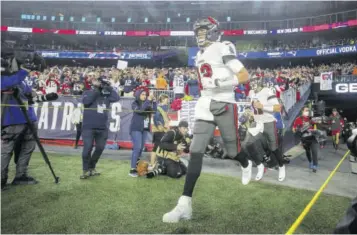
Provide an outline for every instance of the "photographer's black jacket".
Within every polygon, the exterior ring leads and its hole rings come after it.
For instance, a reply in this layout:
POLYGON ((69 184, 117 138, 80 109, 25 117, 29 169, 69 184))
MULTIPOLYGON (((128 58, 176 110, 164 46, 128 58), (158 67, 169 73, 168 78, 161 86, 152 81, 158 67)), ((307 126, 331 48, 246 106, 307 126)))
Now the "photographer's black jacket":
POLYGON ((187 136, 182 136, 182 135, 177 128, 174 129, 169 131, 165 133, 157 150, 156 153, 158 157, 166 158, 179 162, 182 152, 178 151, 177 150, 177 145, 181 143, 185 144, 187 148, 182 151, 188 154, 189 150, 189 146, 190 140, 187 136))
POLYGON ((186 137, 188 136, 183 136, 177 128, 175 128, 165 133, 165 134, 161 140, 160 147, 162 149, 168 151, 176 151, 177 149, 177 145, 181 143, 187 144, 186 145, 186 149, 183 151, 187 153, 189 152, 189 139, 187 142, 186 137))
POLYGON ((84 106, 83 119, 83 129, 107 129, 108 123, 108 111, 110 108, 110 104, 119 101, 120 97, 116 91, 112 89, 109 96, 103 96, 99 89, 93 89, 84 92, 82 101, 84 106))

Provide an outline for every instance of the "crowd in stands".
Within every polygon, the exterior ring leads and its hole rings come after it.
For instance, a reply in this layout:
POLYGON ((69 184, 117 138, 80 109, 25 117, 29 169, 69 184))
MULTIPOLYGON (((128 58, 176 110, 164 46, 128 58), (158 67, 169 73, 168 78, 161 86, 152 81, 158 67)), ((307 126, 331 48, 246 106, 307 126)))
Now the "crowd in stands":
POLYGON ((295 50, 299 49, 318 48, 323 48, 331 46, 350 45, 355 45, 357 42, 357 37, 353 38, 347 38, 328 40, 324 40, 316 38, 308 40, 282 41, 284 40, 267 41, 265 38, 264 41, 257 41, 253 40, 246 42, 237 41, 236 44, 238 51, 272 51, 295 50))
MULTIPOLYGON (((80 95, 85 90, 91 88, 91 84, 94 79, 103 78, 109 80, 113 87, 122 96, 127 96, 132 97, 132 91, 138 86, 146 86, 157 93, 166 93, 170 95, 170 98, 179 97, 186 97, 190 99, 199 97, 200 93, 200 89, 199 80, 195 69, 191 68, 166 68, 162 69, 158 68, 153 69, 140 67, 133 67, 124 69, 91 67, 60 67, 57 66, 46 69, 43 73, 31 72, 27 80, 39 93, 44 94, 54 92, 64 95, 80 95)), ((357 75, 357 65, 350 63, 341 64, 321 65, 314 67, 299 66, 292 68, 269 69, 255 68, 248 68, 251 75, 251 86, 258 83, 274 87, 278 86, 285 90, 291 87, 297 87, 311 80, 322 72, 333 72, 337 75, 353 74, 357 75)), ((245 99, 249 92, 249 87, 238 86, 235 90, 237 100, 245 99)))
MULTIPOLYGON (((133 43, 132 45, 123 45, 119 44, 115 45, 111 45, 103 41, 87 41, 83 40, 79 42, 66 41, 60 40, 54 40, 50 43, 39 43, 25 36, 25 40, 12 40, 13 35, 2 38, 2 43, 7 42, 7 45, 18 49, 50 50, 73 51, 137 51, 141 50, 160 51, 162 46, 170 45, 171 47, 178 46, 182 46, 182 40, 161 40, 162 44, 156 44, 152 42, 138 42, 137 44, 133 43)), ((318 38, 314 38, 307 40, 300 39, 296 40, 274 40, 270 41, 266 39, 260 41, 258 40, 237 40, 235 43, 238 51, 271 51, 292 50, 314 48, 322 48, 330 46, 347 45, 355 45, 357 42, 357 37, 352 37, 350 38, 335 39, 327 40, 318 38)), ((196 46, 195 40, 191 37, 184 46, 192 47, 196 46)))

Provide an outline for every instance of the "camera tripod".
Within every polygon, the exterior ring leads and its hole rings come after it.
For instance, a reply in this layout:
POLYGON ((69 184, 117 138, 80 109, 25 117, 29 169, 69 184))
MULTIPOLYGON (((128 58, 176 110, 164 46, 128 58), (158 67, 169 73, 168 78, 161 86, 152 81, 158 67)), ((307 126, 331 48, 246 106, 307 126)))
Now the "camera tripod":
POLYGON ((14 91, 14 95, 13 95, 20 108, 23 113, 27 123, 28 127, 31 132, 44 159, 47 164, 48 165, 53 176, 56 184, 59 183, 59 179, 60 179, 55 173, 53 169, 50 161, 41 143, 34 125, 31 121, 28 115, 25 105, 19 96, 19 88, 14 88, 13 91, 14 91))

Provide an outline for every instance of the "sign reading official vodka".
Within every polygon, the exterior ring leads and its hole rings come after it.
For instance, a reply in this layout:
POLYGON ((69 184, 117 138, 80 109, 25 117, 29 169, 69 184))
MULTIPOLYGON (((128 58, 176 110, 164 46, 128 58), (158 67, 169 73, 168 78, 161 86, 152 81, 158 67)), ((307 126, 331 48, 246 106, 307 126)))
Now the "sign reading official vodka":
POLYGON ((318 56, 323 55, 328 55, 339 54, 346 53, 357 52, 357 48, 356 45, 350 45, 352 46, 347 46, 335 47, 320 49, 317 50, 316 53, 318 56))
POLYGON ((357 83, 338 83, 337 85, 336 83, 335 89, 337 93, 357 93, 357 83))

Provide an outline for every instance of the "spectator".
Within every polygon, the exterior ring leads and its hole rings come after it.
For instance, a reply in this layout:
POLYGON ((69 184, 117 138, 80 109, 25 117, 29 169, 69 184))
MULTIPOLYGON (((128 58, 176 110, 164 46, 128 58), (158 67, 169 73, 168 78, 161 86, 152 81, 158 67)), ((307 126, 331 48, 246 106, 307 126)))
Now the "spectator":
POLYGON ((138 87, 135 91, 135 99, 132 104, 133 115, 130 126, 130 134, 132 139, 133 147, 132 155, 131 160, 131 167, 129 175, 133 177, 137 177, 136 164, 140 159, 144 146, 147 135, 150 130, 151 120, 151 113, 156 111, 156 103, 155 98, 151 95, 149 96, 148 88, 142 87, 138 87))
POLYGON ((128 97, 132 97, 133 95, 133 90, 137 87, 137 83, 133 77, 128 74, 124 74, 124 78, 122 79, 120 84, 124 87, 123 92, 124 90, 124 96, 128 97))
POLYGON ((58 80, 57 79, 55 74, 50 74, 48 79, 47 79, 45 83, 46 85, 46 89, 45 87, 46 94, 51 93, 57 93, 60 89, 60 84, 58 80))
POLYGON ((166 79, 165 79, 163 74, 160 74, 157 79, 156 82, 156 88, 160 90, 167 90, 168 85, 166 79))
POLYGON ((192 72, 187 81, 187 89, 186 94, 187 94, 195 98, 198 98, 200 94, 199 82, 196 75, 193 73, 192 72))

